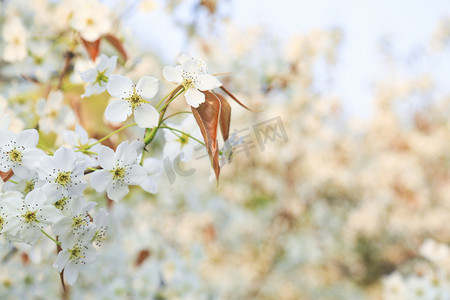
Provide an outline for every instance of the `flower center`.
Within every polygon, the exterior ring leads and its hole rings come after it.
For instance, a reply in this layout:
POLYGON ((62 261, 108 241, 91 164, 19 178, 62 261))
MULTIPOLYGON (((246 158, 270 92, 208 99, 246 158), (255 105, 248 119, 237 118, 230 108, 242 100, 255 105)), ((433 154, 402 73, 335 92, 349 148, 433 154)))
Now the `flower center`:
POLYGON ((101 87, 103 83, 107 83, 108 81, 108 76, 105 75, 105 74, 107 70, 106 68, 104 71, 100 72, 98 70, 97 75, 97 76, 94 82, 95 83, 99 84, 101 87))
POLYGON ((178 140, 181 144, 182 148, 184 146, 188 143, 189 139, 189 137, 185 134, 183 133, 179 138, 178 140))
POLYGON ((186 90, 192 87, 195 87, 197 80, 197 78, 195 74, 190 73, 186 71, 183 71, 182 74, 183 81, 182 84, 185 89, 186 90))
POLYGON ((87 224, 86 220, 80 215, 73 217, 72 229, 73 228, 78 228, 84 226, 88 225, 87 224))
POLYGON ((31 223, 38 222, 36 218, 36 211, 27 211, 26 213, 21 216, 23 217, 25 222, 27 223, 31 223))
POLYGON ((13 43, 14 45, 19 46, 22 44, 20 37, 16 36, 15 38, 14 36, 13 43))
POLYGON ((78 245, 75 245, 70 249, 68 251, 70 255, 70 260, 78 260, 80 258, 84 258, 84 253, 82 247, 78 245))
POLYGON ((144 101, 142 97, 134 91, 132 95, 128 98, 125 99, 128 101, 132 108, 133 109, 143 103, 144 103, 144 101))
POLYGON ((35 181, 33 180, 29 181, 27 181, 25 186, 24 193, 27 194, 33 190, 34 190, 35 185, 35 181))
POLYGON ((1 216, 0 219, 0 230, 2 230, 3 226, 5 221, 4 220, 1 216))
POLYGON ((66 172, 59 172, 59 173, 55 180, 56 183, 62 186, 65 186, 71 183, 72 182, 71 175, 72 172, 68 171, 66 172))
POLYGON ((23 154, 16 148, 15 148, 8 152, 10 160, 14 162, 21 163, 22 161, 23 154))
POLYGON ((86 18, 86 24, 89 26, 91 26, 95 24, 95 22, 92 18, 88 18, 87 20, 86 18))
POLYGON ((121 167, 116 167, 116 168, 111 171, 111 172, 113 176, 113 180, 122 180, 124 177, 126 173, 125 168, 121 167))
POLYGON ((67 203, 68 198, 67 197, 63 197, 63 198, 55 202, 54 205, 57 209, 62 210, 64 209, 67 203))

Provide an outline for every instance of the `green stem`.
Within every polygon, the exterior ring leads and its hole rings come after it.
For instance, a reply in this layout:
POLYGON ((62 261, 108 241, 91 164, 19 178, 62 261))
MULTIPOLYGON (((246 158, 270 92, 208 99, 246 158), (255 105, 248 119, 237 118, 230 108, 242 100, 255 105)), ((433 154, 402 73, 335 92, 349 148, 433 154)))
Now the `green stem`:
POLYGON ((40 144, 37 144, 36 148, 37 147, 41 148, 41 149, 46 151, 51 155, 53 155, 53 151, 44 146, 40 144))
POLYGON ((169 130, 178 132, 187 136, 198 142, 204 146, 206 145, 201 141, 194 137, 182 131, 171 127, 165 126, 161 126, 158 128, 162 128, 169 129, 169 130))
POLYGON ((163 108, 159 111, 160 115, 158 125, 151 130, 148 136, 144 138, 144 145, 146 146, 150 143, 151 143, 155 136, 163 119, 168 106, 171 102, 172 101, 185 90, 183 86, 179 85, 176 89, 174 89, 166 102, 166 103, 163 108))
POLYGON ((159 112, 165 111, 170 103, 174 100, 182 93, 186 90, 185 89, 183 86, 180 91, 174 96, 170 98, 170 99, 166 101, 166 103, 159 112))
POLYGON ((193 113, 190 111, 180 111, 182 112, 178 112, 170 115, 166 117, 162 120, 163 122, 172 117, 180 114, 187 113, 193 113))
POLYGON ((178 89, 180 87, 178 86, 175 88, 164 97, 160 100, 156 106, 157 109, 161 103, 171 95, 175 92, 174 91, 178 89))
POLYGON ((58 245, 62 246, 61 245, 60 242, 59 242, 55 239, 52 237, 47 233, 43 230, 41 228, 41 232, 50 239, 58 245))
POLYGON ((126 125, 118 129, 111 133, 94 143, 88 146, 84 149, 79 149, 82 150, 88 150, 95 145, 100 143, 106 140, 115 134, 118 133, 123 130, 130 127, 135 126, 138 124, 136 123, 133 123, 126 125))

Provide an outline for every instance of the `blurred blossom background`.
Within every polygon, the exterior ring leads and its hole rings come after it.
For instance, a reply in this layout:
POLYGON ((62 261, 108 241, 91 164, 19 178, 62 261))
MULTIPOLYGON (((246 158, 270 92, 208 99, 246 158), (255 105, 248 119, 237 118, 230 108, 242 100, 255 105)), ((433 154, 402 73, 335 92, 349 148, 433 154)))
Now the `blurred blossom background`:
MULTIPOLYGON (((444 0, 422 1, 378 1, 160 0, 101 1, 112 23, 109 30, 123 42, 129 59, 118 68, 133 80, 149 74, 160 79, 160 97, 172 89, 161 75, 163 66, 176 64, 177 57, 183 53, 203 59, 211 73, 222 73, 220 80, 251 112, 232 102, 231 132, 242 142, 236 148, 231 162, 222 168, 219 186, 212 180, 208 159, 201 150, 195 152, 192 160, 183 165, 183 170, 194 170, 193 175, 166 168, 159 178, 157 195, 151 195, 136 189, 111 209, 110 234, 95 263, 85 267, 72 291, 72 299, 277 299, 284 300, 307 299, 450 299, 450 232, 447 227, 450 213, 450 2, 444 0)), ((0 63, 0 110, 9 114, 13 131, 34 127, 39 119, 35 107, 45 89, 27 77, 43 83, 62 68, 67 41, 57 35, 59 28, 67 27, 66 8, 84 9, 71 1, 0 1, 1 58, 0 63)), ((51 267, 54 256, 52 242, 43 241, 40 248, 18 248, 12 255, 7 247, 1 248, 0 299, 56 299, 60 290, 58 275, 51 267)), ((103 112, 109 98, 105 95, 87 99, 78 98, 84 89, 78 72, 93 66, 81 45, 74 59, 73 71, 65 87, 65 100, 74 110, 91 136, 99 138, 112 129, 103 123, 103 112)), ((162 161, 162 137, 150 154, 162 161)), ((60 144, 58 132, 45 136, 49 144, 60 144)), ((106 43, 101 47, 101 53, 115 54, 114 49, 106 43)), ((185 108, 183 101, 174 102, 174 110, 185 108)), ((73 128, 74 124, 66 117, 64 127, 73 128)), ((139 136, 131 131, 129 138, 139 136)))

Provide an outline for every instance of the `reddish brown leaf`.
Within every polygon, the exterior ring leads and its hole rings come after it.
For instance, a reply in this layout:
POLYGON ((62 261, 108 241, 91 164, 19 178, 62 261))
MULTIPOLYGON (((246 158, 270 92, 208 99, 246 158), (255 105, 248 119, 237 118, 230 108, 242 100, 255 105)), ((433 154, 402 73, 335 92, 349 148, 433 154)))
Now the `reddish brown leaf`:
POLYGON ((99 53, 100 48, 100 44, 101 40, 99 39, 93 42, 86 41, 85 39, 81 38, 81 40, 88 54, 92 61, 95 61, 99 53))
POLYGON ((220 128, 224 142, 228 140, 229 136, 230 123, 231 119, 231 107, 225 97, 219 94, 214 94, 220 99, 221 103, 221 108, 219 122, 220 128))
POLYGON ((151 253, 149 250, 145 249, 144 249, 140 251, 139 252, 135 262, 135 266, 140 266, 146 259, 150 257, 151 253))
POLYGON ((111 34, 108 34, 103 37, 121 54, 121 55, 126 62, 127 58, 127 54, 124 47, 123 48, 123 44, 118 38, 111 34))
POLYGON ((240 105, 246 109, 250 111, 253 111, 250 109, 239 101, 232 93, 228 91, 225 87, 221 86, 220 88, 229 96, 236 102, 240 105))
POLYGON ((219 122, 221 107, 221 103, 219 98, 214 94, 208 91, 204 91, 205 97, 205 102, 197 108, 191 107, 194 116, 200 129, 202 134, 210 157, 212 161, 212 165, 216 176, 217 182, 219 179, 220 170, 219 159, 219 153, 217 139, 217 130, 219 122))
POLYGON ((0 170, 0 178, 4 181, 2 182, 7 182, 14 174, 12 170, 7 171, 9 172, 1 172, 0 170))

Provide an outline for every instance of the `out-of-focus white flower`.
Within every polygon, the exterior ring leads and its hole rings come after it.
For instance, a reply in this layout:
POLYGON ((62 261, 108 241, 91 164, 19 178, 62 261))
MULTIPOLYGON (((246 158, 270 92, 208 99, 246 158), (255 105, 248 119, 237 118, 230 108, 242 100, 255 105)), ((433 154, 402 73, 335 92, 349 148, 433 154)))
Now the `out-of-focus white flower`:
POLYGON ((92 155, 98 152, 100 145, 101 144, 97 144, 85 151, 86 147, 93 144, 97 142, 97 140, 89 137, 87 133, 82 126, 77 124, 74 131, 63 131, 62 136, 63 140, 68 144, 78 151, 76 154, 79 161, 84 160, 89 168, 98 164, 96 157, 92 155))
POLYGON ((143 163, 143 167, 145 170, 147 174, 146 178, 140 185, 144 191, 154 194, 157 192, 157 179, 163 172, 163 168, 162 163, 160 160, 152 158, 146 158, 143 163))
POLYGON ((17 135, 9 131, 0 131, 0 171, 6 172, 12 169, 14 173, 21 177, 25 177, 31 168, 32 170, 39 160, 44 154, 41 150, 35 148, 39 139, 39 133, 34 129, 28 129, 17 134, 17 135))
POLYGON ((450 249, 447 245, 443 244, 437 242, 432 239, 426 239, 419 249, 420 256, 421 255, 437 265, 442 266, 450 267, 450 249))
POLYGON ((197 139, 201 139, 201 134, 199 129, 194 118, 190 116, 183 120, 183 121, 180 125, 172 124, 168 123, 167 126, 175 129, 179 131, 175 131, 168 129, 163 129, 164 133, 164 137, 166 141, 163 151, 164 158, 168 157, 173 161, 177 155, 182 155, 178 158, 184 162, 188 162, 192 157, 196 147, 200 144, 192 138, 187 135, 189 135, 197 139))
POLYGON ((105 209, 101 208, 98 213, 95 217, 94 219, 94 223, 96 231, 93 240, 94 245, 99 246, 100 246, 103 241, 108 237, 106 237, 108 226, 108 218, 109 214, 105 209))
POLYGON ((22 241, 33 245, 39 238, 42 235, 40 230, 53 223, 60 214, 60 213, 54 206, 47 203, 47 198, 44 192, 40 189, 36 189, 28 194, 25 199, 19 198, 8 198, 3 203, 3 210, 6 217, 6 221, 3 227, 3 231, 14 236, 18 234, 18 238, 22 241))
POLYGON ((139 127, 144 128, 152 128, 158 125, 159 114, 155 107, 148 103, 149 100, 155 96, 158 90, 158 79, 150 76, 145 76, 140 79, 136 85, 128 78, 120 75, 112 74, 107 85, 107 89, 110 95, 119 99, 112 102, 108 105, 105 111, 105 118, 110 121, 115 122, 124 122, 134 111, 135 120, 139 127))
POLYGON ((167 81, 183 85, 185 89, 185 93, 186 102, 191 106, 196 108, 205 101, 205 95, 200 92, 214 89, 222 85, 218 79, 208 73, 207 66, 202 60, 191 58, 186 55, 181 55, 178 60, 180 64, 176 67, 166 66, 163 70, 163 75, 167 81))
POLYGON ((47 101, 41 99, 37 104, 36 108, 36 112, 40 118, 39 119, 39 128, 42 132, 46 133, 53 132, 59 132, 75 124, 75 117, 74 113, 68 106, 64 104, 64 96, 62 92, 58 90, 50 93, 47 101))
POLYGON ((12 17, 5 22, 2 32, 3 38, 6 43, 3 53, 3 59, 8 62, 15 62, 20 61, 26 58, 27 52, 26 45, 27 35, 27 31, 20 19, 16 17, 12 17))
POLYGON ((79 269, 80 265, 90 264, 96 260, 98 254, 92 245, 89 240, 84 240, 82 239, 59 252, 53 266, 55 268, 61 273, 64 268, 64 274, 67 281, 72 286, 76 281, 78 277, 79 269))
POLYGON ((80 77, 85 81, 89 83, 85 88, 85 92, 81 97, 88 97, 94 94, 98 94, 106 90, 106 89, 110 74, 115 70, 117 61, 117 56, 113 56, 109 58, 103 54, 100 56, 100 60, 96 66, 84 72, 80 73, 80 77))
POLYGON ((110 11, 108 7, 102 4, 95 0, 86 0, 77 2, 77 8, 74 12, 71 21, 71 25, 75 30, 79 31, 82 37, 86 40, 92 42, 98 39, 109 31, 112 25, 111 20, 110 11))
POLYGON ((97 192, 101 192, 106 191, 109 198, 115 201, 121 200, 129 191, 128 185, 140 185, 146 178, 146 173, 142 166, 139 165, 137 160, 138 154, 135 149, 135 147, 127 142, 122 142, 117 148, 115 154, 112 149, 105 146, 101 146, 98 157, 99 163, 103 170, 95 171, 92 175, 90 181, 92 185, 97 192))
POLYGON ((58 148, 52 157, 48 156, 44 156, 40 161, 37 167, 37 170, 39 175, 39 179, 44 182, 42 188, 44 192, 48 195, 51 200, 61 199, 63 197, 67 197, 81 195, 87 183, 81 178, 84 176, 85 164, 77 162, 75 153, 73 150, 63 147, 58 148))
POLYGON ((402 277, 398 272, 395 272, 384 278, 382 282, 383 284, 384 298, 382 299, 387 300, 400 300, 405 299, 406 295, 406 287, 404 281, 402 277))

